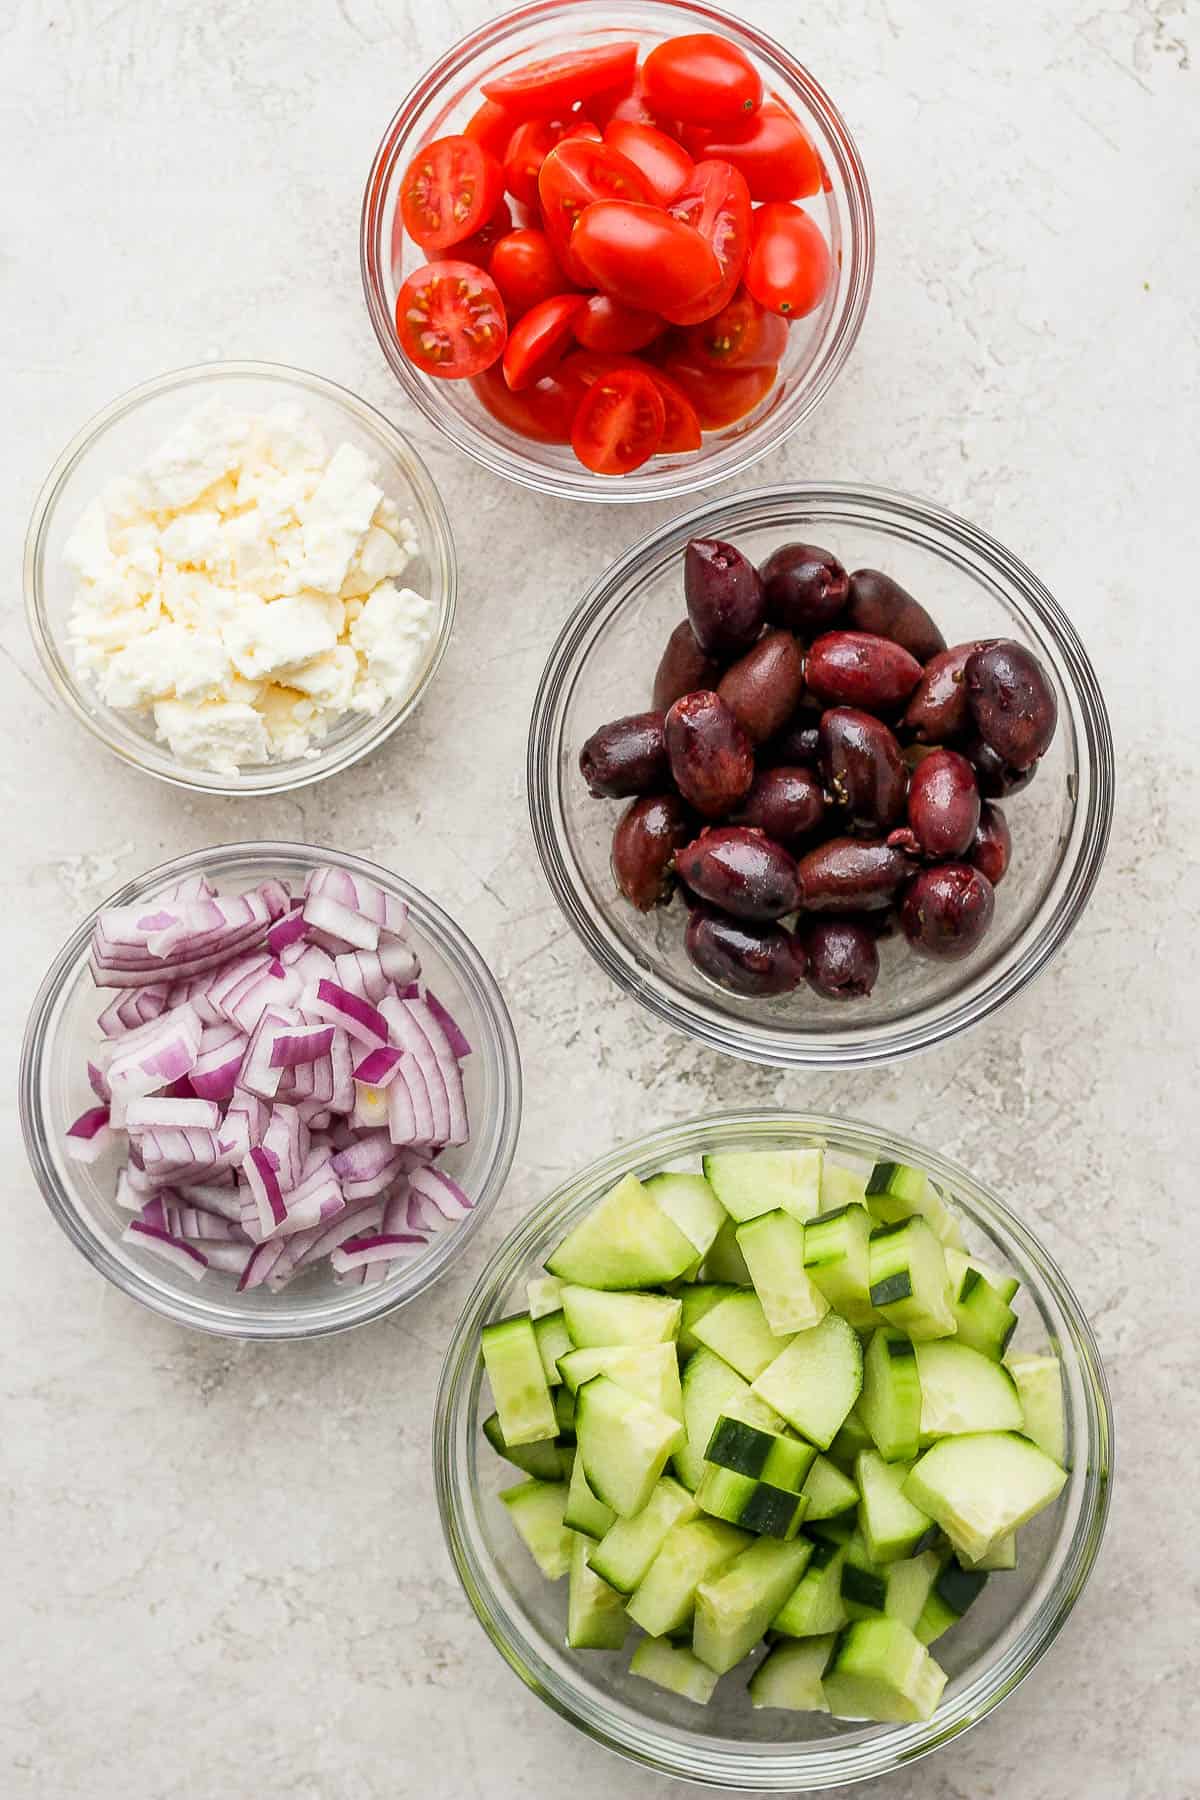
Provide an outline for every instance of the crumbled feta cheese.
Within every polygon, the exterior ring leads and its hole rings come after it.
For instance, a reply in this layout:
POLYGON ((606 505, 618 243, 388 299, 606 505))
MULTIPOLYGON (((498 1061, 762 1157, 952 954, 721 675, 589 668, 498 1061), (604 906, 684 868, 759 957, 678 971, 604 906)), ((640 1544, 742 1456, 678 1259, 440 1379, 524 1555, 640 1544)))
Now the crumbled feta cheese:
POLYGON ((366 676, 358 683, 352 703, 354 710, 376 713, 389 701, 410 690, 418 678, 432 634, 434 613, 432 603, 410 589, 397 589, 391 582, 380 584, 368 598, 350 628, 350 642, 366 664, 366 676))
POLYGON ((269 740, 266 724, 254 704, 241 701, 219 700, 198 703, 176 700, 159 701, 154 708, 156 726, 179 762, 196 765, 222 774, 235 774, 242 765, 265 762, 269 755, 269 740))

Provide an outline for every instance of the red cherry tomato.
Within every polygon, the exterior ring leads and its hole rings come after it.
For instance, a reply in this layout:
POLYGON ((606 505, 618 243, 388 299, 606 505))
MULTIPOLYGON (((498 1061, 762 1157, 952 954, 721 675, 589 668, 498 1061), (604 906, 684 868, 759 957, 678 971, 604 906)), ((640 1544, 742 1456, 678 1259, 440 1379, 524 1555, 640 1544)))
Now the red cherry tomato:
POLYGON ((720 276, 713 288, 677 317, 676 323, 690 325, 717 314, 732 299, 742 275, 751 242, 752 208, 744 177, 730 164, 717 158, 697 163, 687 186, 669 207, 671 215, 693 226, 711 246, 719 264, 720 276))
POLYGON ((538 176, 546 156, 557 143, 568 138, 583 138, 595 142, 601 142, 601 131, 588 119, 574 118, 563 120, 530 120, 517 127, 508 145, 504 161, 504 186, 517 202, 529 206, 536 206, 538 199, 538 176))
POLYGON ((818 226, 800 207, 787 203, 768 203, 755 212, 752 247, 745 271, 745 284, 753 296, 767 309, 789 319, 801 318, 819 305, 829 286, 832 262, 826 241, 818 226))
POLYGON ((401 192, 401 209, 405 228, 411 238, 427 251, 443 249, 471 236, 492 216, 502 195, 503 179, 499 164, 475 139, 465 136, 449 136, 428 144, 416 153, 406 170, 401 192))
POLYGON ((485 97, 498 103, 520 119, 561 114, 591 95, 631 84, 637 62, 637 44, 632 42, 619 42, 533 62, 520 69, 481 84, 485 97))
POLYGON ((706 431, 721 429, 737 421, 753 410, 771 389, 776 377, 774 368, 731 371, 720 373, 696 363, 679 352, 667 357, 664 367, 666 375, 678 384, 695 409, 701 428, 706 431))
POLYGON ((478 142, 484 150, 498 162, 503 163, 508 144, 519 121, 505 108, 490 100, 484 100, 464 127, 464 134, 478 142))
POLYGON ((471 386, 486 410, 501 423, 524 437, 543 443, 566 444, 570 442, 571 422, 579 390, 566 388, 552 376, 516 393, 509 388, 497 362, 472 379, 471 386))
POLYGON ((666 321, 654 313, 634 309, 605 295, 596 294, 587 299, 585 308, 573 319, 573 330, 578 342, 586 348, 600 352, 629 353, 639 350, 652 342, 667 329, 666 321))
POLYGON ((510 322, 553 295, 569 292, 571 284, 558 263, 545 232, 537 229, 525 228, 510 232, 497 243, 489 262, 489 271, 501 294, 510 322))
POLYGON ((627 305, 643 310, 655 310, 673 322, 720 282, 721 269, 711 245, 690 225, 652 205, 617 200, 599 202, 585 209, 572 238, 572 252, 601 288, 627 305))
POLYGON ((512 231, 512 215, 507 202, 502 198, 496 210, 483 227, 470 238, 454 245, 456 259, 474 263, 481 267, 488 268, 494 251, 501 239, 512 231))
POLYGON ((716 370, 772 368, 781 360, 788 343, 788 325, 782 317, 766 309, 743 289, 714 317, 687 329, 683 354, 698 365, 716 370))
POLYGON ((692 172, 692 159, 678 143, 654 126, 614 119, 605 129, 603 140, 641 169, 655 202, 665 206, 675 199, 687 184, 692 172))
POLYGON ((570 439, 577 458, 594 473, 616 475, 632 472, 656 452, 661 441, 665 423, 665 407, 661 393, 648 373, 634 366, 614 369, 598 377, 586 390, 576 410, 570 439))
POLYGON ((702 446, 701 425, 694 406, 681 387, 660 369, 655 367, 648 371, 664 402, 665 415, 664 430, 656 454, 676 454, 694 451, 702 446))
POLYGON ((769 100, 741 125, 685 128, 685 140, 693 155, 702 158, 720 158, 738 168, 745 178, 753 201, 784 201, 805 198, 818 192, 822 184, 822 168, 816 149, 791 113, 777 101, 769 100))
POLYGON ((639 70, 631 88, 610 91, 593 97, 588 102, 589 115, 605 130, 614 121, 630 122, 656 127, 660 124, 647 103, 642 88, 639 70))
POLYGON ((531 386, 552 370, 573 340, 572 324, 576 316, 587 304, 583 295, 559 295, 543 301, 529 310, 511 331, 504 351, 502 367, 506 383, 515 391, 531 386))
POLYGON ((474 265, 459 261, 440 261, 417 268, 403 284, 396 299, 396 327, 400 344, 409 360, 426 373, 443 378, 460 379, 478 374, 501 357, 507 337, 507 326, 499 292, 488 274, 474 265))
POLYGON ((584 209, 597 201, 619 199, 648 203, 652 196, 641 170, 607 145, 571 138, 555 146, 545 159, 539 178, 539 194, 545 230, 561 266, 580 285, 593 285, 589 273, 576 259, 571 248, 573 234, 584 209))
POLYGON ((746 54, 731 42, 714 34, 696 33, 669 39, 650 52, 643 67, 643 82, 647 103, 661 116, 698 124, 714 124, 738 120, 756 111, 762 100, 762 81, 746 54))

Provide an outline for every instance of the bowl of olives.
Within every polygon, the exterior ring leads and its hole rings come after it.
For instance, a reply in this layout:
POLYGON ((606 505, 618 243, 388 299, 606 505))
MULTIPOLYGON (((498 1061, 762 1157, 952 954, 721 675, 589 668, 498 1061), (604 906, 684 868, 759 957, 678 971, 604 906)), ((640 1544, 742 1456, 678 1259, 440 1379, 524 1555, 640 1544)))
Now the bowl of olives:
POLYGON ((542 866, 567 919, 601 966, 662 1021, 731 1054, 779 1066, 863 1065, 916 1052, 986 1017, 1042 969, 1078 921, 1102 866, 1113 813, 1114 762, 1109 720, 1091 663, 1066 613, 1026 565, 976 527, 929 503, 882 490, 805 484, 712 501, 648 535, 602 574, 569 619, 552 651, 535 703, 527 752, 531 817, 542 866))

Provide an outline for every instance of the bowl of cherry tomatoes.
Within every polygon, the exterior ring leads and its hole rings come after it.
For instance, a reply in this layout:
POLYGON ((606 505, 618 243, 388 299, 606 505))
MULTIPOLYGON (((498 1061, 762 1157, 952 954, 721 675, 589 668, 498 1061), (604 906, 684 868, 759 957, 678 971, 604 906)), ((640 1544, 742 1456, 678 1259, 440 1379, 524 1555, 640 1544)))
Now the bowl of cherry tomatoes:
POLYGON ((484 466, 535 491, 585 500, 653 500, 675 497, 740 474, 804 423, 842 368, 860 331, 872 283, 873 217, 865 172, 843 119, 820 85, 791 53, 733 16, 674 0, 542 0, 495 19, 452 47, 410 93, 390 122, 370 172, 363 204, 360 248, 365 297, 380 347, 407 396, 451 441, 484 466))

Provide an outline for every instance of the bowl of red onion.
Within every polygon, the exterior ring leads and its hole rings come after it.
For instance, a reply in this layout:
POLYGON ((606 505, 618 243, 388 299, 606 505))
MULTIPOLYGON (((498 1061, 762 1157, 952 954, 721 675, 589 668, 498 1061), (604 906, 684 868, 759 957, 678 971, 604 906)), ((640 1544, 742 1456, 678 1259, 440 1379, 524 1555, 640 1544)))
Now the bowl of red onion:
POLYGON ((127 884, 76 929, 42 982, 27 1026, 20 1071, 20 1116, 31 1166, 52 1213, 90 1263, 124 1292, 173 1320, 220 1336, 273 1339, 323 1335, 375 1319, 414 1298, 441 1275, 495 1203, 512 1160, 520 1120, 521 1076, 515 1036, 502 995, 477 950, 436 903, 396 875, 356 858, 302 845, 263 843, 204 850, 161 865, 127 884))

